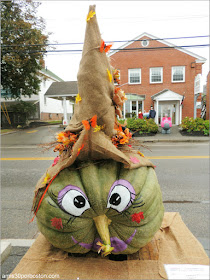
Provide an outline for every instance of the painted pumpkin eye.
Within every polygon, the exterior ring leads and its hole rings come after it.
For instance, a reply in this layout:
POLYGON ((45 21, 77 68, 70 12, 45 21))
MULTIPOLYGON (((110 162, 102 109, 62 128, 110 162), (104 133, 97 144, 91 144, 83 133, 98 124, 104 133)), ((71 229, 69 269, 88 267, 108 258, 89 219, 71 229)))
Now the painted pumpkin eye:
POLYGON ((121 179, 116 181, 115 181, 111 188, 109 193, 108 198, 107 208, 112 208, 118 211, 119 212, 121 212, 128 208, 131 205, 135 198, 135 191, 133 187, 128 181, 121 179))
POLYGON ((66 212, 74 216, 78 216, 77 217, 83 214, 84 212, 85 211, 90 208, 90 203, 89 205, 88 199, 84 193, 81 189, 75 186, 70 185, 68 186, 67 186, 58 193, 58 203, 61 208, 66 212))

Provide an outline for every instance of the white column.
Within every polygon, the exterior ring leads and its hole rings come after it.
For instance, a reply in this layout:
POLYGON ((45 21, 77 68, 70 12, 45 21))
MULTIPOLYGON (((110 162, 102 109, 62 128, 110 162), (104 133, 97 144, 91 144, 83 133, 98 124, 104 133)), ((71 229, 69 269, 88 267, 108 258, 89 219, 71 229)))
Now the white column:
POLYGON ((138 99, 136 102, 136 116, 138 119, 138 99))
POLYGON ((179 102, 180 113, 179 124, 181 124, 182 118, 182 110, 181 99, 179 102))
POLYGON ((66 97, 63 97, 63 125, 67 125, 68 124, 67 115, 67 110, 66 97))
POLYGON ((123 104, 123 117, 125 120, 125 109, 126 111, 125 106, 125 101, 123 104))
POLYGON ((181 102, 177 101, 176 102, 175 111, 176 109, 175 114, 175 125, 179 125, 179 121, 180 107, 180 103, 181 102))
POLYGON ((160 101, 156 100, 156 114, 155 121, 157 125, 159 125, 158 122, 158 114, 159 106, 159 102, 160 101))

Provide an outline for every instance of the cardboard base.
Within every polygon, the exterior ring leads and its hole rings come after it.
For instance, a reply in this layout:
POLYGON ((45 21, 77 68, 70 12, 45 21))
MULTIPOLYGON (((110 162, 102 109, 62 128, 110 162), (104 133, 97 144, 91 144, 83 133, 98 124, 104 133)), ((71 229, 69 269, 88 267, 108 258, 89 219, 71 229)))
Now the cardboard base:
POLYGON ((209 259, 202 246, 189 230, 183 222, 179 213, 171 212, 166 212, 161 227, 154 237, 152 241, 136 253, 131 255, 127 255, 127 260, 121 261, 115 261, 108 258, 103 258, 92 251, 85 255, 71 255, 53 247, 41 233, 34 243, 11 274, 9 279, 16 279, 15 276, 19 274, 26 279, 51 279, 130 279, 168 279, 164 268, 164 264, 196 264, 209 265, 209 259))

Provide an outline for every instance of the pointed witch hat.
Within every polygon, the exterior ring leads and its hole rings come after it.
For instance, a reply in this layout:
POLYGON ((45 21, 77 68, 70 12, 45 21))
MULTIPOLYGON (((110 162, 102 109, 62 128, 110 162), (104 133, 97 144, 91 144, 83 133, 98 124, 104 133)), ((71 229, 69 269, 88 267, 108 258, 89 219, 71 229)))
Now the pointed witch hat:
POLYGON ((70 166, 76 161, 86 161, 90 160, 95 161, 99 160, 112 159, 125 165, 125 168, 133 169, 143 166, 149 166, 154 167, 154 165, 138 151, 134 151, 128 144, 131 136, 128 129, 123 130, 121 126, 116 120, 116 116, 121 110, 125 97, 119 88, 115 88, 113 80, 114 71, 111 66, 108 58, 106 54, 106 46, 101 38, 95 12, 95 5, 89 7, 89 12, 87 18, 84 46, 78 74, 78 88, 79 92, 76 98, 76 102, 73 116, 65 131, 57 135, 58 143, 54 151, 60 151, 60 155, 48 169, 36 185, 34 203, 32 210, 36 213, 38 211, 37 200, 41 203, 42 199, 37 195, 40 190, 44 191, 44 195, 52 182, 61 170, 70 166))

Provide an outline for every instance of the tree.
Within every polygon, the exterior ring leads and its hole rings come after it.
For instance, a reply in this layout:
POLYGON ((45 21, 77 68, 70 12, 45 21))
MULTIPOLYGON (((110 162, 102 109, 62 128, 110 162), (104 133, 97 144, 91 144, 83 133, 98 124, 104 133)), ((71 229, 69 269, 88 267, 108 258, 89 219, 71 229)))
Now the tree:
POLYGON ((24 1, 1 1, 1 41, 2 45, 1 60, 2 63, 1 68, 2 77, 1 82, 1 86, 4 91, 4 96, 6 99, 10 97, 13 98, 20 98, 21 95, 30 97, 33 94, 38 94, 40 87, 40 81, 39 72, 42 68, 44 63, 43 57, 47 48, 48 38, 48 34, 44 34, 45 25, 43 19, 36 16, 37 10, 39 3, 30 0, 24 1))
POLYGON ((36 113, 37 109, 35 104, 28 102, 26 102, 21 100, 16 104, 14 104, 9 107, 14 113, 15 111, 15 114, 23 115, 25 117, 25 121, 27 121, 29 117, 34 115, 36 113))

